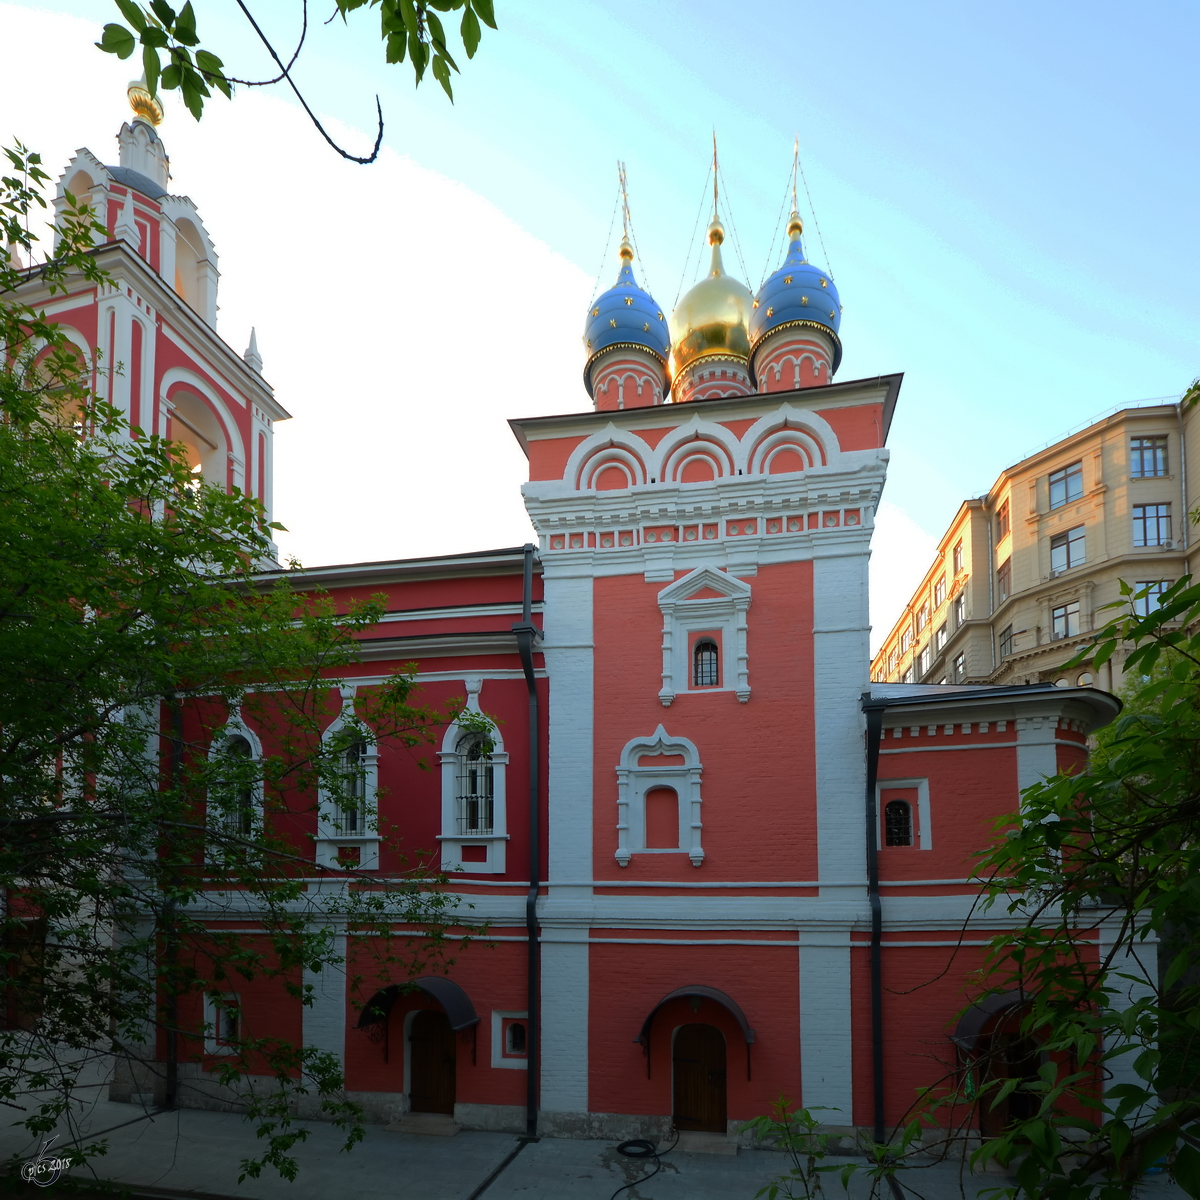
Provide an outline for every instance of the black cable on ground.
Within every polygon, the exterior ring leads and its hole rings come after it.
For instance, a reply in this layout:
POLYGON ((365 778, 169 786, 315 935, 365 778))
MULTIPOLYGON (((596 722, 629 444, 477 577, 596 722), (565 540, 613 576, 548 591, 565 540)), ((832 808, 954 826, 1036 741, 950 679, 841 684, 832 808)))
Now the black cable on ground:
POLYGON ((653 1158, 655 1162, 654 1170, 638 1179, 619 1187, 609 1200, 615 1200, 620 1193, 647 1181, 661 1170, 661 1157, 673 1151, 679 1140, 680 1133, 676 1129, 674 1139, 668 1148, 659 1152, 655 1143, 646 1139, 633 1139, 622 1142, 616 1148, 617 1153, 628 1158, 642 1160, 653 1158))
POLYGON ((524 1136, 517 1139, 517 1145, 509 1154, 475 1190, 470 1194, 467 1200, 477 1200, 517 1157, 527 1144, 538 1142, 541 1138, 524 1136))

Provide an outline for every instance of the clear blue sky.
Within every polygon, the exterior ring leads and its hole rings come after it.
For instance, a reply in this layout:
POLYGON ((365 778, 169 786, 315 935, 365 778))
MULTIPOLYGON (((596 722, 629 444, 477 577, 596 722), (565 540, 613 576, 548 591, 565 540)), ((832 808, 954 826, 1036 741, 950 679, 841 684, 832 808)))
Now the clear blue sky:
MULTIPOLYGON (((1200 370, 1200 251, 1197 247, 1200 4, 1118 5, 1110 3, 880 3, 731 5, 700 0, 613 5, 584 0, 495 0, 499 26, 456 82, 453 108, 431 80, 414 94, 409 66, 384 67, 372 15, 324 27, 325 7, 312 7, 315 33, 297 73, 316 108, 358 128, 369 145, 375 91, 381 94, 390 148, 486 197, 537 238, 594 278, 600 267, 613 210, 616 158, 627 160, 642 270, 660 303, 673 304, 692 234, 715 126, 733 215, 753 288, 763 273, 797 134, 812 196, 844 307, 842 380, 902 370, 905 382, 890 439, 893 457, 886 498, 929 533, 939 534, 963 498, 985 490, 1003 466, 1103 409, 1138 399, 1178 394, 1200 370)), ((203 30, 234 71, 266 71, 265 58, 230 0, 194 0, 203 30)), ((539 315, 563 302, 515 276, 508 312, 470 312, 471 279, 463 279, 461 319, 512 322, 515 336, 537 336, 539 315)), ((273 2, 254 6, 282 48, 290 48, 298 25, 297 4, 273 2)), ((289 188, 317 188, 331 157, 313 133, 311 154, 289 188)), ((112 11, 104 0, 58 0, 49 7, 103 23, 112 11)), ((405 197, 398 194, 378 236, 405 226, 405 197)), ((616 273, 611 250, 601 280, 616 273)))

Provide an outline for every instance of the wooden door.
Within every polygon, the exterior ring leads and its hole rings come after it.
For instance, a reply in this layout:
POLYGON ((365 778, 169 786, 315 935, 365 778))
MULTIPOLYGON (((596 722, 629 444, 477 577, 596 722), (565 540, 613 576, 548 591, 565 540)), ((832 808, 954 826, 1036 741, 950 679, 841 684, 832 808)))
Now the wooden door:
POLYGON ((673 1099, 673 1118, 677 1129, 727 1133, 726 1078, 726 1041, 719 1030, 709 1024, 689 1024, 680 1027, 676 1032, 673 1055, 674 1094, 673 1099))
POLYGON ((412 1111, 453 1114, 455 1101, 456 1057, 456 1039, 445 1014, 439 1011, 423 1010, 415 1015, 411 1024, 409 1040, 410 1066, 410 1101, 412 1111))

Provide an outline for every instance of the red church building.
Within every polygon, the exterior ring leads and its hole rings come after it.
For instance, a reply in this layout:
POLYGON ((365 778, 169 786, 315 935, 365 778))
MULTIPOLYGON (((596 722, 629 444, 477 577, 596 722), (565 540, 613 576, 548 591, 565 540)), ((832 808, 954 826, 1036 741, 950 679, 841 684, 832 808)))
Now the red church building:
MULTIPOLYGON (((602 1138, 665 1135, 670 1128, 723 1141, 786 1093, 845 1129, 893 1124, 992 1012, 967 1014, 969 978, 1005 914, 973 910, 972 857, 1038 778, 1085 762, 1088 734, 1114 717, 1118 702, 1093 688, 870 685, 867 565, 902 376, 839 381, 841 305, 832 278, 806 259, 801 218, 793 211, 786 259, 755 295, 723 269, 723 224, 713 211, 710 271, 668 315, 635 280, 631 245, 622 243, 618 282, 594 301, 586 317, 584 393, 563 396, 563 415, 510 421, 530 466, 523 492, 537 545, 465 555, 308 568, 295 579, 341 598, 385 592, 388 615, 366 635, 343 701, 413 661, 424 702, 460 699, 497 722, 491 752, 455 725, 444 730, 431 773, 388 744, 368 748, 363 819, 354 830, 314 814, 311 829, 314 887, 350 853, 366 873, 400 870, 399 849, 435 852, 473 918, 491 922, 488 937, 460 954, 451 972, 370 998, 351 994, 344 969, 315 975, 312 1008, 252 984, 239 999, 248 1032, 269 1022, 344 1062, 347 1089, 375 1121, 602 1138)), ((119 136, 120 166, 79 150, 60 184, 105 214, 111 238, 97 252, 114 285, 57 299, 50 310, 84 349, 130 366, 97 379, 96 388, 141 424, 184 442, 200 476, 271 501, 271 427, 287 416, 263 378, 255 346, 238 356, 215 333, 217 258, 193 203, 170 194, 168 162, 147 97, 119 136)), ((218 1103, 198 1055, 182 1103, 218 1103)), ((253 723, 235 716, 230 725, 259 750, 253 723)))

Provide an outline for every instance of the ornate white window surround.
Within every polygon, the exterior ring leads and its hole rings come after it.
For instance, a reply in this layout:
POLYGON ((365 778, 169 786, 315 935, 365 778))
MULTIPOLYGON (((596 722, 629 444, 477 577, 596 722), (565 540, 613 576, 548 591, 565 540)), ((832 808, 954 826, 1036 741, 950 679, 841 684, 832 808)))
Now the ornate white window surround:
MULTIPOLYGON (((261 741, 251 728, 242 720, 240 713, 231 713, 226 723, 215 735, 210 745, 208 755, 210 762, 227 753, 235 741, 244 740, 250 749, 251 761, 261 762, 263 756, 261 741)), ((253 828, 250 836, 258 836, 262 830, 264 819, 264 792, 261 779, 253 786, 249 807, 252 816, 253 828)), ((237 834, 233 826, 233 813, 216 810, 211 795, 206 805, 206 826, 223 825, 230 833, 237 834)))
POLYGON ((885 792, 896 790, 917 790, 917 802, 912 817, 914 828, 914 845, 921 850, 932 850, 932 835, 929 778, 905 778, 901 779, 881 779, 877 781, 876 798, 877 826, 877 848, 883 849, 885 844, 883 835, 884 813, 883 797, 885 792))
MULTIPOLYGON (((373 741, 367 740, 361 762, 363 777, 356 831, 349 831, 342 828, 341 809, 338 800, 324 789, 319 789, 318 828, 316 842, 316 860, 319 865, 335 868, 339 865, 337 860, 342 848, 357 848, 359 852, 358 870, 378 870, 381 837, 378 832, 376 805, 378 749, 373 741)), ((345 684, 341 689, 341 711, 325 732, 325 739, 341 730, 354 712, 355 686, 345 684)))
MULTIPOLYGON (((506 868, 507 821, 506 816, 506 770, 508 759, 500 732, 493 721, 491 737, 495 748, 490 756, 492 807, 490 830, 475 832, 460 827, 459 783, 466 765, 459 745, 470 735, 456 721, 447 728, 439 754, 442 771, 441 859, 441 870, 451 872, 461 871, 472 874, 502 874, 506 868), (477 855, 482 851, 486 858, 464 859, 464 851, 477 855)), ((467 696, 466 711, 483 715, 478 701, 484 681, 479 677, 468 677, 464 681, 467 696)))
POLYGON ((742 580, 715 568, 706 566, 693 570, 665 588, 657 596, 663 615, 662 655, 662 687, 658 695, 664 706, 669 706, 678 694, 690 691, 708 693, 733 690, 740 702, 748 701, 751 691, 748 680, 747 615, 751 600, 751 587, 742 580), (711 632, 721 630, 722 658, 719 687, 692 688, 690 633, 711 632), (706 591, 717 595, 697 596, 706 591))
POLYGON ((616 859, 621 867, 627 867, 633 854, 660 854, 687 853, 693 866, 700 867, 704 859, 701 836, 701 765, 695 745, 687 738, 672 738, 661 724, 650 738, 634 738, 623 748, 618 769, 618 844, 616 859), (648 792, 659 787, 674 788, 679 800, 679 846, 675 848, 647 848, 645 799, 648 792), (683 763, 657 765, 643 760, 665 757, 682 757, 683 763))

